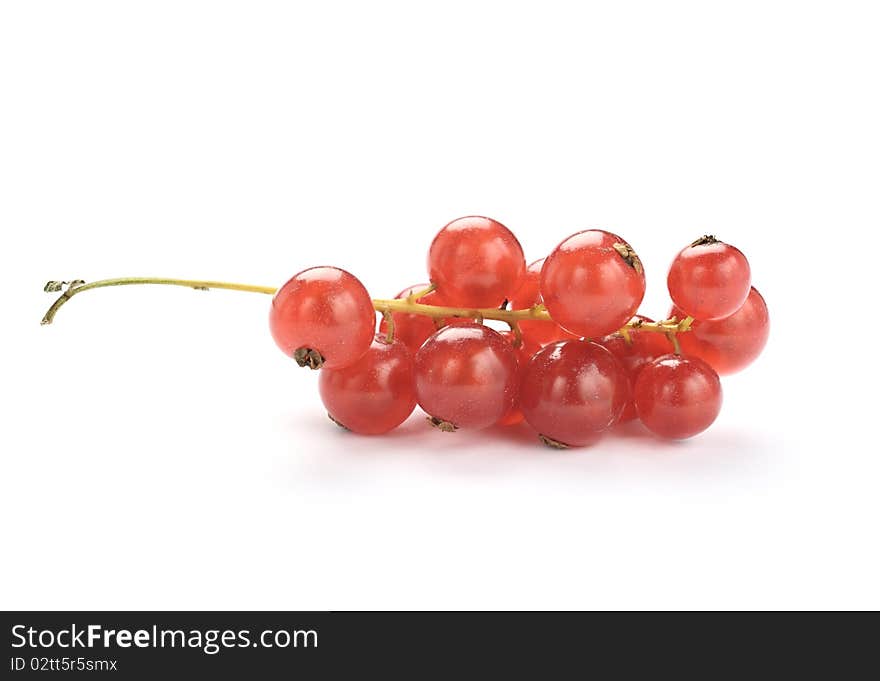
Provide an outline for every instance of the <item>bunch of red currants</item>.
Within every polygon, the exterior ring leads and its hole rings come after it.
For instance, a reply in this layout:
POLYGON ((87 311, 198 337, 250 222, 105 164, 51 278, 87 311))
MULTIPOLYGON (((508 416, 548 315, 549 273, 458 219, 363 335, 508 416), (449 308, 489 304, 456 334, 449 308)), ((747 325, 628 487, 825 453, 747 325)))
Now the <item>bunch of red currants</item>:
POLYGON ((723 398, 719 376, 739 371, 758 357, 769 335, 769 315, 763 298, 751 285, 750 265, 739 249, 706 235, 681 250, 670 265, 667 282, 673 306, 667 319, 657 322, 637 314, 645 292, 644 269, 634 249, 620 237, 602 230, 582 231, 566 238, 547 257, 526 266, 523 251, 514 234, 498 221, 483 217, 464 217, 447 224, 435 237, 428 253, 429 284, 406 287, 395 299, 373 300, 359 279, 335 267, 315 267, 296 274, 274 294, 270 317, 271 334, 282 351, 303 366, 321 368, 320 395, 332 421, 355 433, 379 435, 401 425, 419 404, 435 427, 446 431, 528 423, 547 446, 562 447, 591 445, 619 422, 639 418, 650 431, 663 438, 687 438, 702 432, 717 418, 723 398), (487 319, 507 323, 510 331, 497 331, 484 324, 487 319))

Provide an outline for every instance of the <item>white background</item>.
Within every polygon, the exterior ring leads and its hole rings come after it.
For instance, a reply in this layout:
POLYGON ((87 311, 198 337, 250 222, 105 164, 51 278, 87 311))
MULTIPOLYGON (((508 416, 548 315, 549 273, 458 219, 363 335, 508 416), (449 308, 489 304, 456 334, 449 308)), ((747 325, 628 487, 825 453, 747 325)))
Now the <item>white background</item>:
POLYGON ((848 2, 444 3, 6 2, 0 10, 0 254, 2 426, 0 606, 7 608, 880 608, 878 526, 876 255, 880 180, 879 24, 876 4, 848 2), (454 217, 473 213, 492 215, 516 231, 532 261, 579 228, 604 227, 624 235, 642 256, 648 275, 647 315, 666 313, 665 269, 674 252, 704 232, 714 233, 745 250, 772 314, 771 342, 756 365, 724 382, 725 406, 713 429, 687 443, 659 443, 634 428, 591 449, 559 453, 537 446, 526 429, 448 435, 428 429, 420 412, 388 438, 361 438, 338 431, 325 417, 312 375, 278 353, 267 330, 268 296, 156 288, 96 290, 75 299, 49 328, 37 324, 51 298, 40 290, 47 279, 150 275, 216 278, 276 286, 307 265, 334 264, 353 271, 377 297, 425 279, 424 257, 434 232, 454 217))

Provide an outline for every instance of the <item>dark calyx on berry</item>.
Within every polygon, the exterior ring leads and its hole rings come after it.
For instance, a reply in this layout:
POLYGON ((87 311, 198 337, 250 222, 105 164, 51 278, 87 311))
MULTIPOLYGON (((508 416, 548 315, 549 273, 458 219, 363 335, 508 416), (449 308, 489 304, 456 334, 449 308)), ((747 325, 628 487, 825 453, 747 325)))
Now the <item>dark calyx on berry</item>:
POLYGON ((455 432, 458 428, 457 426, 450 422, 432 416, 427 418, 432 426, 438 429, 443 432, 455 432))
POLYGON ((613 245, 613 247, 626 263, 631 267, 640 275, 643 271, 643 267, 638 256, 629 244, 618 242, 613 245))
POLYGON ((543 444, 551 448, 558 449, 568 449, 569 445, 563 443, 555 440, 546 436, 542 434, 539 434, 538 437, 543 444))
POLYGON ((690 244, 691 248, 699 246, 710 245, 720 242, 714 235, 704 235, 699 238, 690 244))
POLYGON ((308 348, 298 348, 293 354, 294 359, 300 367, 308 367, 313 370, 320 369, 324 363, 324 358, 318 351, 308 348))
POLYGON ((328 417, 331 421, 342 429, 346 431, 350 431, 350 429, 345 425, 336 419, 333 415, 328 412, 327 415, 328 417))

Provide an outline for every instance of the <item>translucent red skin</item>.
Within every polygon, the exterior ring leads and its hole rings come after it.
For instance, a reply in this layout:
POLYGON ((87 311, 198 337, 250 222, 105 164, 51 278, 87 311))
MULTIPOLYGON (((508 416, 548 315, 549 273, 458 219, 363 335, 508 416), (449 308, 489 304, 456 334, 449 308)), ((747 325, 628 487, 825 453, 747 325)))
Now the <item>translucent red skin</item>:
MULTIPOLYGON (((521 345, 515 345, 516 335, 512 332, 502 332, 502 336, 509 342, 510 342, 516 353, 518 364, 518 386, 522 380, 529 362, 534 355, 541 349, 541 345, 534 343, 523 337, 521 345)), ((517 390, 517 397, 512 407, 497 424, 506 426, 519 424, 524 420, 524 416, 519 406, 519 390, 517 390)))
POLYGON ((750 291, 751 276, 749 262, 737 248, 721 242, 685 247, 675 258, 670 266, 667 278, 667 286, 674 304, 687 315, 702 320, 720 319, 733 314, 743 305, 750 291))
POLYGON ((383 334, 377 334, 367 352, 354 363, 340 369, 322 369, 319 378, 319 392, 324 405, 328 412, 336 421, 355 433, 369 435, 385 433, 395 428, 405 421, 414 409, 416 404, 413 355, 403 342, 397 341, 387 344, 383 334))
POLYGON ((428 254, 428 269, 430 278, 448 305, 458 307, 497 307, 517 289, 525 272, 525 261, 521 246, 512 232, 499 222, 485 217, 471 216, 457 219, 445 226, 434 238, 428 254))
POLYGON ((625 370, 610 351, 598 344, 579 340, 559 342, 546 346, 533 357, 527 367, 520 386, 519 403, 527 422, 541 435, 568 446, 583 446, 592 444, 617 422, 629 397, 629 384, 625 370))
POLYGON ((720 380, 713 368, 702 359, 671 354, 667 354, 644 366, 639 373, 634 389, 634 398, 637 414, 645 426, 655 434, 668 439, 685 439, 701 433, 715 421, 722 404, 722 390, 720 380))
POLYGON ((459 427, 475 429, 488 427, 496 423, 511 410, 516 398, 519 378, 516 353, 511 345, 500 333, 479 324, 469 322, 445 327, 437 332, 422 345, 415 358, 415 378, 418 403, 425 412, 431 416, 459 427))
POLYGON ((602 230, 587 230, 573 235, 561 242, 545 261, 542 270, 540 288, 544 303, 552 318, 565 329, 578 336, 600 338, 621 328, 636 312, 645 294, 645 276, 627 263, 614 248, 614 244, 628 244, 618 236, 602 230))
MULTIPOLYGON (((663 333, 631 331, 629 334, 630 342, 626 341, 622 335, 618 333, 608 335, 599 342, 615 356, 626 371, 631 389, 630 396, 620 418, 620 422, 626 422, 637 418, 633 397, 632 389, 639 372, 644 366, 658 357, 667 354, 673 349, 670 341, 663 333)), ((636 318, 648 322, 653 321, 648 318, 637 314, 636 318)))
MULTIPOLYGON (((434 320, 428 316, 406 313, 392 313, 394 324, 394 337, 403 342, 414 355, 427 338, 437 330, 434 320)), ((412 294, 427 288, 429 284, 416 284, 405 289, 396 295, 394 299, 403 299, 412 294)), ((435 291, 420 298, 415 302, 436 305, 442 305, 437 298, 435 291)), ((387 333, 387 325, 383 317, 380 323, 379 333, 387 333)))
POLYGON ((322 354, 325 368, 341 368, 354 362, 369 350, 375 331, 376 318, 371 299, 362 283, 351 274, 338 268, 324 266, 311 268, 298 273, 282 286, 273 297, 269 318, 271 333, 278 347, 289 357, 299 348, 309 348, 322 354))
MULTIPOLYGON (((510 308, 515 310, 530 308, 537 304, 544 303, 540 291, 541 270, 546 259, 545 257, 530 264, 527 268, 520 287, 510 298, 510 308)), ((552 320, 521 320, 519 324, 523 338, 532 343, 542 346, 557 341, 577 338, 578 337, 568 332, 552 320)))
MULTIPOLYGON (((740 309, 731 316, 718 320, 697 320, 692 323, 691 330, 678 336, 683 354, 701 358, 713 367, 718 374, 725 375, 736 373, 750 364, 758 357, 765 346, 769 336, 770 324, 768 309, 762 296, 753 286, 746 301, 740 309)), ((683 311, 673 306, 669 316, 683 317, 683 311)))

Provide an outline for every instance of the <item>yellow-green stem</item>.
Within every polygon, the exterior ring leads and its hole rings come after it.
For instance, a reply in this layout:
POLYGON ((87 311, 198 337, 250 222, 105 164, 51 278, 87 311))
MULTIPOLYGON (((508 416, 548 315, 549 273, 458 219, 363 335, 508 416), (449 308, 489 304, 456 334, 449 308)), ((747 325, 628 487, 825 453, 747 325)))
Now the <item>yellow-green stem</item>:
MULTIPOLYGON (((416 301, 435 288, 431 287, 403 299, 373 299, 374 309, 386 315, 396 312, 428 316, 436 320, 455 317, 482 320, 494 320, 508 323, 516 332, 520 320, 553 320, 543 305, 516 310, 509 310, 494 308, 465 308, 427 305, 416 301)), ((53 281, 46 284, 46 292, 64 291, 47 311, 42 320, 42 324, 51 324, 58 310, 75 295, 88 290, 127 285, 163 285, 184 287, 199 290, 220 289, 259 293, 273 295, 277 289, 273 287, 215 281, 144 277, 128 277, 101 280, 87 283, 78 280, 70 283, 53 281)), ((625 334, 630 330, 635 330, 673 334, 689 330, 693 319, 688 317, 680 321, 673 319, 656 322, 645 322, 637 320, 628 323, 620 331, 625 334)))
POLYGON ((62 294, 47 311, 41 322, 43 325, 51 324, 58 310, 75 295, 88 290, 109 287, 144 284, 178 286, 199 290, 222 289, 269 294, 274 294, 276 289, 271 287, 205 280, 194 280, 146 277, 126 277, 95 281, 90 283, 75 281, 71 283, 50 281, 44 287, 45 292, 56 292, 64 289, 62 294))

